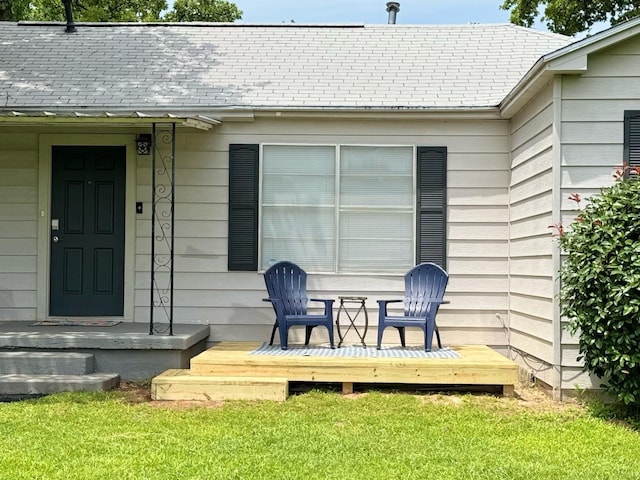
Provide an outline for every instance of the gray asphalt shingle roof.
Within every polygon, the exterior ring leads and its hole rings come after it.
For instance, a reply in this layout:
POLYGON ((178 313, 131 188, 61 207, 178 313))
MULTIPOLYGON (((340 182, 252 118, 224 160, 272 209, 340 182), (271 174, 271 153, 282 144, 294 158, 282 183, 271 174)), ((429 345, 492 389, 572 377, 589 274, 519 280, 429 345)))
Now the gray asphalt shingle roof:
POLYGON ((228 24, 170 25, 119 24, 79 25, 77 34, 66 34, 62 25, 17 24, 0 22, 0 110, 41 109, 135 109, 268 108, 457 108, 496 106, 541 56, 571 43, 574 39, 506 24, 484 25, 354 25, 334 26, 266 25, 256 26, 228 24))

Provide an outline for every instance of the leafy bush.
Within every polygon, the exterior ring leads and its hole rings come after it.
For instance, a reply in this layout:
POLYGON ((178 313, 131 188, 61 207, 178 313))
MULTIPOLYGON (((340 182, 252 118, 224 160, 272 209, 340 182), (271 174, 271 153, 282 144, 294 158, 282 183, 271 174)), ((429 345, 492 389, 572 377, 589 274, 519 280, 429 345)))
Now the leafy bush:
MULTIPOLYGON (((567 255, 561 270, 561 291, 562 313, 569 321, 569 330, 574 334, 579 333, 579 347, 586 369, 607 381, 603 387, 626 405, 640 405, 640 181, 630 178, 622 178, 612 186, 604 189, 591 199, 568 230, 559 232, 560 244, 567 255)), ((580 201, 579 195, 571 195, 573 200, 580 201)))

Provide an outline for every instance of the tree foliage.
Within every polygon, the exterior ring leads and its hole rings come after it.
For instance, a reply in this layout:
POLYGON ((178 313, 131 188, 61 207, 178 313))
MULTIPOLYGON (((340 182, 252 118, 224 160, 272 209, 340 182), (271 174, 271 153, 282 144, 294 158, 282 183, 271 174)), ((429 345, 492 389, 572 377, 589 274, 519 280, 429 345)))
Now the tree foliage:
POLYGON ((504 0, 501 9, 509 10, 511 14, 510 19, 512 23, 524 26, 531 26, 538 18, 545 23, 549 29, 554 32, 571 36, 588 30, 597 22, 607 22, 614 25, 640 15, 640 3, 636 0, 504 0))
MULTIPOLYGON (((625 178, 591 198, 576 220, 567 231, 560 230, 560 244, 566 255, 561 271, 561 290, 562 314, 568 319, 570 332, 579 335, 579 349, 584 362, 585 369, 606 380, 605 389, 627 405, 640 405, 640 180, 625 178)), ((578 197, 574 195, 572 199, 580 201, 578 197)))
MULTIPOLYGON (((159 21, 161 12, 167 8, 167 0, 74 0, 72 4, 74 19, 78 21, 97 22, 106 22, 110 21, 119 22, 154 21, 159 21)), ((49 21, 65 21, 64 8, 61 0, 39 0, 32 2, 28 20, 49 21)))
MULTIPOLYGON (((73 12, 75 21, 100 22, 149 22, 172 21, 182 22, 188 21, 231 22, 241 18, 242 13, 235 4, 224 0, 176 0, 172 11, 166 12, 168 5, 166 0, 72 0, 73 12)), ((41 21, 65 21, 65 16, 62 0, 0 0, 0 21, 36 20, 41 21)))
POLYGON ((173 11, 169 12, 166 17, 167 21, 180 22, 203 21, 218 22, 232 22, 241 18, 242 13, 236 5, 222 0, 175 0, 173 11))
POLYGON ((16 20, 28 17, 30 4, 29 0, 0 0, 0 21, 16 20))

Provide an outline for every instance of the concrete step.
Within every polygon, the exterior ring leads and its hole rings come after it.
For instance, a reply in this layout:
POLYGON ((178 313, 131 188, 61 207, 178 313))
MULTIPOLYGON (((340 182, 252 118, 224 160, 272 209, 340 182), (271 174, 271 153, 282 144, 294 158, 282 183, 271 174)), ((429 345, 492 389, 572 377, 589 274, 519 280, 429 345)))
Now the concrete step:
POLYGON ((169 369, 153 379, 151 390, 153 400, 192 400, 209 401, 232 400, 266 400, 285 401, 288 395, 288 380, 284 378, 233 377, 202 375, 194 375, 187 369, 169 369))
POLYGON ((66 352, 11 351, 0 351, 0 374, 54 375, 80 375, 94 373, 94 355, 86 353, 66 352))
POLYGON ((119 374, 109 373, 94 373, 83 375, 36 375, 14 374, 0 374, 0 395, 39 395, 72 391, 103 391, 110 390, 118 386, 120 379, 119 374))

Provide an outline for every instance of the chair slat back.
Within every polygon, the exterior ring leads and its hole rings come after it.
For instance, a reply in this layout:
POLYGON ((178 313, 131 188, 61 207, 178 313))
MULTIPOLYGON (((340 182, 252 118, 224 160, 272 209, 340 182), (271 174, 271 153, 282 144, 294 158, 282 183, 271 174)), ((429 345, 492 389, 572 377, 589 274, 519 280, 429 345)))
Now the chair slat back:
POLYGON ((419 265, 410 270, 405 276, 405 297, 404 302, 405 312, 405 316, 418 317, 426 316, 429 306, 429 301, 433 299, 442 300, 444 295, 448 280, 448 275, 442 268, 435 264, 427 262, 419 265))
POLYGON ((305 271, 295 264, 290 262, 278 262, 269 268, 264 275, 266 287, 270 298, 281 299, 285 315, 306 315, 308 299, 306 291, 306 283, 307 275, 305 271))

